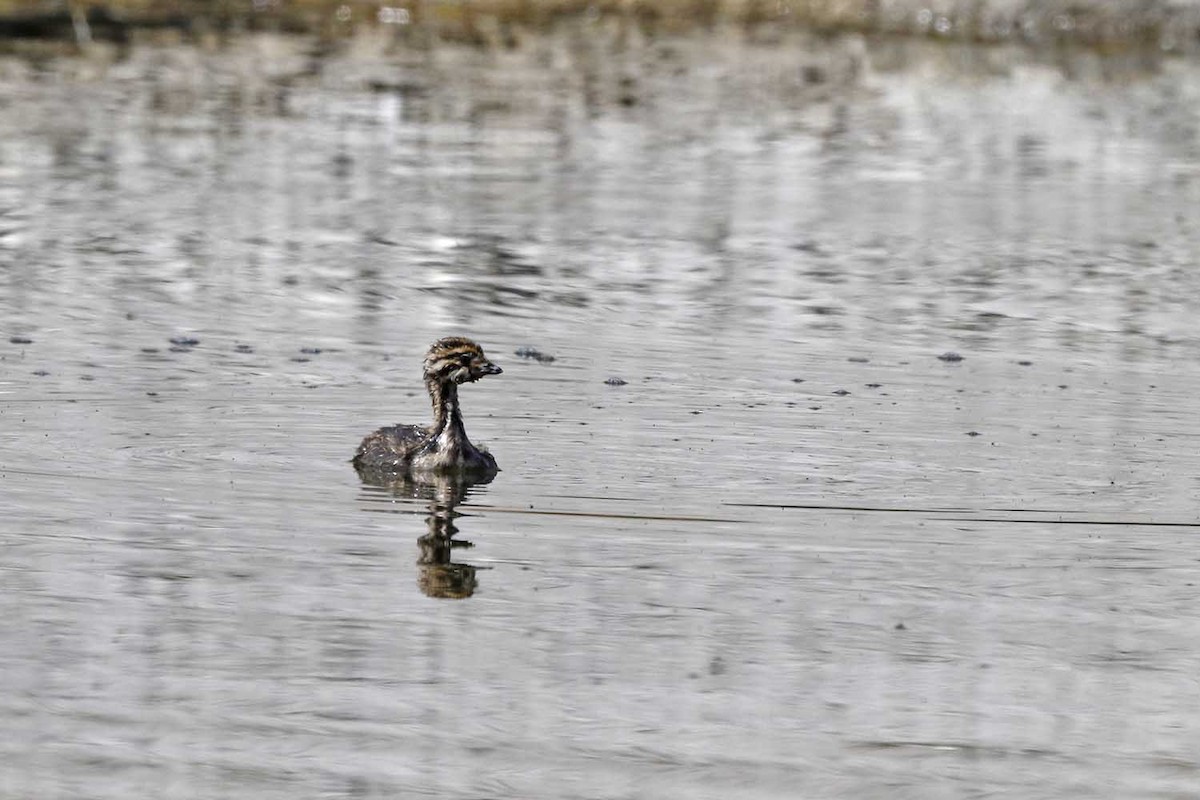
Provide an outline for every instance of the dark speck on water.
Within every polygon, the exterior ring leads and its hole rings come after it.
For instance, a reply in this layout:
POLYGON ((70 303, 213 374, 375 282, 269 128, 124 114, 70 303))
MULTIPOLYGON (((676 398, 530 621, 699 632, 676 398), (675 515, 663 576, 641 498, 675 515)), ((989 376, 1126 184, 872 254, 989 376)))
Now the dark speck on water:
POLYGON ((937 356, 938 359, 945 362, 952 363, 960 362, 964 360, 963 356, 956 352, 946 352, 937 356))
POLYGON ((322 348, 310 347, 305 347, 300 350, 301 354, 313 355, 322 354, 322 348))
POLYGON ((850 390, 842 389, 838 389, 831 392, 833 395, 840 396, 846 396, 851 394, 850 390))
POLYGON ((528 346, 518 347, 514 352, 515 355, 522 358, 534 360, 540 363, 552 363, 556 361, 555 356, 541 351, 536 348, 528 346))
POLYGON ((982 435, 980 432, 972 430, 967 432, 966 435, 970 437, 976 437, 982 435))
POLYGON ((237 353, 246 354, 254 353, 255 351, 254 347, 250 345, 244 344, 237 344, 234 349, 237 353))
POLYGON ((9 342, 13 344, 23 345, 32 344, 33 340, 30 338, 22 336, 11 336, 9 342))
POLYGON ((194 337, 182 336, 178 336, 170 338, 169 342, 174 345, 181 347, 194 347, 200 344, 200 340, 194 337))
POLYGON ((622 386, 627 385, 627 381, 626 381, 619 377, 613 377, 608 378, 603 382, 610 386, 622 386))

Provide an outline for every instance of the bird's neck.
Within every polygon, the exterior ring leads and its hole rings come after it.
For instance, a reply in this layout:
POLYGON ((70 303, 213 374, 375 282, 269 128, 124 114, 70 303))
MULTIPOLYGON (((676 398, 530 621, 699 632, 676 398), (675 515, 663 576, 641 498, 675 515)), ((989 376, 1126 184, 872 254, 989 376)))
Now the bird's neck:
POLYGON ((452 382, 439 382, 427 379, 426 384, 431 398, 434 414, 434 424, 430 432, 432 437, 448 436, 456 439, 467 440, 458 401, 457 385, 452 382))

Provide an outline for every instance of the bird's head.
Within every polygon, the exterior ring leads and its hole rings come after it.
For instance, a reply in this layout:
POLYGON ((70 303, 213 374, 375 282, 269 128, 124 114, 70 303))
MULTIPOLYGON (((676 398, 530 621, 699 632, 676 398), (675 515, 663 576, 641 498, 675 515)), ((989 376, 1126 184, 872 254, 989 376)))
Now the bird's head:
POLYGON ((502 370, 488 359, 480 346, 473 341, 464 337, 448 337, 439 340, 432 345, 424 360, 424 375, 426 380, 438 383, 452 383, 458 385, 469 382, 473 382, 487 375, 501 374, 502 370))

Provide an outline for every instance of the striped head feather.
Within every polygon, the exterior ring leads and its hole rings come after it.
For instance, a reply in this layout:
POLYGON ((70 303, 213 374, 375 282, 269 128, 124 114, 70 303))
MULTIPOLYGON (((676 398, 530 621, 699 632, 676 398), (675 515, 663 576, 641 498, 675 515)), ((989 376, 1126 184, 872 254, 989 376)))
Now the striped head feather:
POLYGON ((426 381, 460 384, 475 381, 484 376, 503 373, 501 368, 493 364, 485 355, 481 347, 473 341, 464 337, 445 337, 432 344, 424 360, 424 375, 426 381))

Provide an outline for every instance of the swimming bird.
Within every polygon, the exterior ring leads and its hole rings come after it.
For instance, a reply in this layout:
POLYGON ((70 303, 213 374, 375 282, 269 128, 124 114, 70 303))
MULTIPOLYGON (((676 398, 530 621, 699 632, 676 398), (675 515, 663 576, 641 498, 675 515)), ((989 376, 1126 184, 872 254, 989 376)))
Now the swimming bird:
POLYGON ((458 387, 463 384, 476 381, 485 376, 502 374, 502 370, 488 359, 479 345, 467 337, 444 337, 433 344, 424 358, 424 381, 433 406, 434 421, 432 426, 400 425, 382 428, 364 438, 353 459, 355 467, 363 471, 417 474, 424 473, 455 473, 473 476, 492 476, 498 471, 495 459, 488 451, 472 444, 466 434, 458 402, 458 387))

